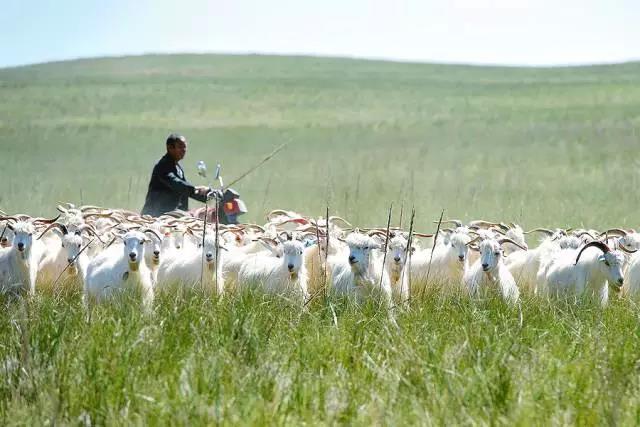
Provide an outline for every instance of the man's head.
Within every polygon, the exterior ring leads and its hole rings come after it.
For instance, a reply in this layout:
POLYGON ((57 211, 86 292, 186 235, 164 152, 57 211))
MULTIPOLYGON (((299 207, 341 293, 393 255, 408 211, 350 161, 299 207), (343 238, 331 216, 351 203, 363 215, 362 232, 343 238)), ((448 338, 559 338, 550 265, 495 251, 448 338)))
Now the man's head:
POLYGON ((187 142, 185 137, 181 135, 172 133, 168 137, 166 143, 167 152, 176 162, 183 159, 186 153, 187 147, 187 142))

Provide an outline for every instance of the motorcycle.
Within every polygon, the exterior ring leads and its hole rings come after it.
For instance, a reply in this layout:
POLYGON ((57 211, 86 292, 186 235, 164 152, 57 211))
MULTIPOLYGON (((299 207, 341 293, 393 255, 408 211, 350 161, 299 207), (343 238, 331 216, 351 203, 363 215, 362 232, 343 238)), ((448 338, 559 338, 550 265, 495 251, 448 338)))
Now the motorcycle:
MULTIPOLYGON (((221 168, 218 163, 215 177, 218 181, 222 192, 212 190, 209 194, 211 200, 216 200, 215 206, 198 208, 188 211, 192 216, 204 220, 206 214, 208 223, 214 223, 217 214, 219 224, 239 224, 238 217, 248 212, 246 205, 240 198, 240 194, 232 188, 224 188, 220 172, 221 168)), ((206 178, 206 166, 203 161, 199 161, 197 166, 199 175, 206 178)))

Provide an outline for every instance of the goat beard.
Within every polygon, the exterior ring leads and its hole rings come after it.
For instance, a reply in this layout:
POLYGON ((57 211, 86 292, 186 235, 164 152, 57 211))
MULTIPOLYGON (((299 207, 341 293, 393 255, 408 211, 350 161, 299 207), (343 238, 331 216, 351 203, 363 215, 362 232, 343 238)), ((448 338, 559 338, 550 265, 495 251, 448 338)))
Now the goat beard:
POLYGON ((137 272, 139 268, 139 264, 137 262, 135 263, 129 262, 129 267, 130 271, 137 272))

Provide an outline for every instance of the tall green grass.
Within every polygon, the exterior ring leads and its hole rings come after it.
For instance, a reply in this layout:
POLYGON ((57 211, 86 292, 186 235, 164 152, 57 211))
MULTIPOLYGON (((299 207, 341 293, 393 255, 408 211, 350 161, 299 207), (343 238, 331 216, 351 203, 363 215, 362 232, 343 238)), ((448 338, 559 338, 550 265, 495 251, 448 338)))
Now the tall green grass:
POLYGON ((382 424, 636 424, 638 419, 638 356, 640 348, 637 305, 616 299, 606 311, 592 305, 554 304, 526 297, 520 312, 492 299, 471 302, 467 298, 431 293, 398 316, 399 330, 392 326, 374 303, 360 308, 348 301, 334 298, 316 300, 306 313, 278 299, 247 293, 220 301, 197 294, 159 296, 154 311, 143 316, 137 301, 122 300, 97 307, 88 314, 77 297, 42 294, 29 301, 4 303, 0 318, 1 348, 0 412, 3 424, 214 424, 309 424, 344 423, 361 425, 382 424))

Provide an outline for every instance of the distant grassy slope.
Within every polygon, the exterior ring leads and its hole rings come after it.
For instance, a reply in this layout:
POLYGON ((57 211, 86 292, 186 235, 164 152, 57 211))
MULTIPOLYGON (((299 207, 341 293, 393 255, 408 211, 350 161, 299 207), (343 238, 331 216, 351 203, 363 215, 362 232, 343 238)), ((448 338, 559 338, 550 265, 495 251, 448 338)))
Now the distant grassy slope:
POLYGON ((195 161, 222 162, 225 178, 232 179, 282 142, 290 142, 285 152, 236 186, 252 209, 248 220, 261 219, 266 211, 278 207, 320 215, 328 201, 332 210, 363 224, 384 223, 389 203, 416 205, 419 225, 424 228, 444 207, 450 216, 496 218, 522 222, 526 225, 637 225, 640 133, 640 63, 605 66, 538 69, 415 64, 323 58, 201 55, 170 55, 72 61, 0 70, 0 140, 4 160, 0 175, 0 209, 42 214, 53 212, 56 201, 70 201, 140 209, 152 165, 162 155, 164 140, 169 131, 182 131, 191 141, 184 165, 188 176, 196 182, 195 161))

